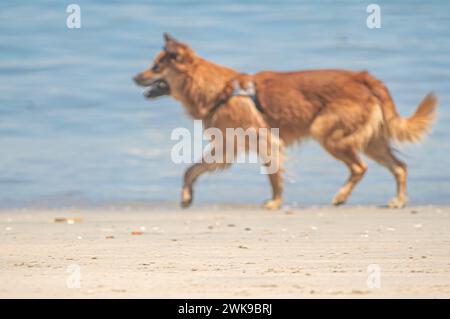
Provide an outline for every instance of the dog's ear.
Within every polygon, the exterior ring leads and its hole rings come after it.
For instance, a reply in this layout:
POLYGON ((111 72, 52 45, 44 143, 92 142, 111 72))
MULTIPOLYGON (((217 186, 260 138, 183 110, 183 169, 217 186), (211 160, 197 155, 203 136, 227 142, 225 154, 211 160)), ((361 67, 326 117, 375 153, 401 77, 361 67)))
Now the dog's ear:
POLYGON ((164 32, 163 36, 165 43, 164 47, 164 51, 168 53, 171 57, 176 58, 181 54, 183 53, 182 50, 183 45, 168 33, 164 32))
POLYGON ((168 33, 164 33, 163 36, 165 41, 164 50, 166 52, 174 59, 178 62, 182 62, 190 59, 194 54, 193 50, 187 45, 182 43, 178 41, 168 33))
POLYGON ((164 40, 166 43, 171 42, 178 42, 175 38, 168 33, 166 32, 164 32, 163 35, 164 40))

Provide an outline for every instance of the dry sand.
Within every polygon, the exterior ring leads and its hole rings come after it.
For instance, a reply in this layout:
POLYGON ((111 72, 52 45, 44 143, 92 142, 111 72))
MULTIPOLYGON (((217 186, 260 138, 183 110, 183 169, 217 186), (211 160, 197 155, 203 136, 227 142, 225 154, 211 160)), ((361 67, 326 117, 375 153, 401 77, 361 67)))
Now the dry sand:
POLYGON ((152 207, 122 206, 117 208, 0 210, 0 297, 69 298, 157 298, 219 298, 279 298, 354 297, 358 298, 405 297, 450 298, 450 207, 412 207, 400 210, 371 207, 324 207, 267 211, 255 208, 196 207, 186 210, 152 207), (55 222, 58 217, 75 217, 83 220, 55 222))

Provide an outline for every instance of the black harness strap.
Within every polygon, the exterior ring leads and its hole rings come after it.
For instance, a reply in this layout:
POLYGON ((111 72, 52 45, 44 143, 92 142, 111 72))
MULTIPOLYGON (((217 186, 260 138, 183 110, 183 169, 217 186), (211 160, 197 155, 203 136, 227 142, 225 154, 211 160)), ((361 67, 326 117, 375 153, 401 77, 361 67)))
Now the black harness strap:
POLYGON ((264 114, 264 110, 256 94, 250 96, 259 112, 260 112, 264 114))
POLYGON ((245 89, 242 89, 236 81, 232 84, 234 84, 234 90, 232 94, 225 100, 221 100, 216 103, 211 109, 208 113, 214 113, 220 106, 224 104, 232 97, 236 96, 245 97, 249 97, 253 102, 255 106, 259 112, 264 114, 264 110, 257 96, 255 87, 253 82, 250 83, 250 87, 245 89))

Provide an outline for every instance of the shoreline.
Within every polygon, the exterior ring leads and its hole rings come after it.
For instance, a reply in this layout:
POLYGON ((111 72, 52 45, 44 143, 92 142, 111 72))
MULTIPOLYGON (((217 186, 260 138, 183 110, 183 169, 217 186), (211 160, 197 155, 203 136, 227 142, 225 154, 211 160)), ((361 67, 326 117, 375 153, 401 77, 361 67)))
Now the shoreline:
POLYGON ((407 297, 450 298, 450 206, 418 206, 397 210, 368 206, 284 208, 276 211, 269 211, 249 206, 235 205, 205 205, 183 210, 174 207, 157 205, 136 205, 99 207, 0 209, 0 298, 346 298, 400 298, 407 297))

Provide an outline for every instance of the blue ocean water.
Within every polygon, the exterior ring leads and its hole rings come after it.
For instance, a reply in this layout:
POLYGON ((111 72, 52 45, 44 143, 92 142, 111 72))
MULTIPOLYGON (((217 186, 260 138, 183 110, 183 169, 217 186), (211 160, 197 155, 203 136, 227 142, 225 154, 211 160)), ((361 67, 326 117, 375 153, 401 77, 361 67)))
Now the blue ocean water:
MULTIPOLYGON (((400 147, 400 157, 410 165, 409 194, 412 204, 450 204, 450 109, 450 1, 377 1, 381 8, 381 29, 367 29, 366 24, 368 1, 164 1, 160 0, 100 1, 85 0, 61 1, 10 0, 0 3, 0 206, 53 205, 90 203, 178 201, 182 174, 187 165, 174 164, 170 159, 170 151, 175 142, 170 139, 170 132, 177 127, 192 127, 192 122, 177 102, 169 98, 148 102, 131 80, 133 75, 149 65, 153 56, 162 47, 162 33, 166 31, 187 42, 203 57, 245 72, 253 72, 264 69, 285 70, 332 68, 366 69, 387 83, 402 115, 410 115, 426 93, 433 90, 440 98, 439 118, 432 133, 423 144, 400 147), (69 3, 77 3, 81 9, 82 28, 68 30, 66 8, 69 3)), ((312 142, 289 149, 287 168, 285 194, 287 204, 327 204, 347 176, 346 168, 312 142)), ((269 183, 256 166, 241 164, 221 173, 208 175, 200 179, 196 189, 196 203, 260 203, 270 195, 269 183)), ((387 170, 369 161, 369 171, 349 201, 354 204, 384 204, 394 193, 394 182, 387 170)))

